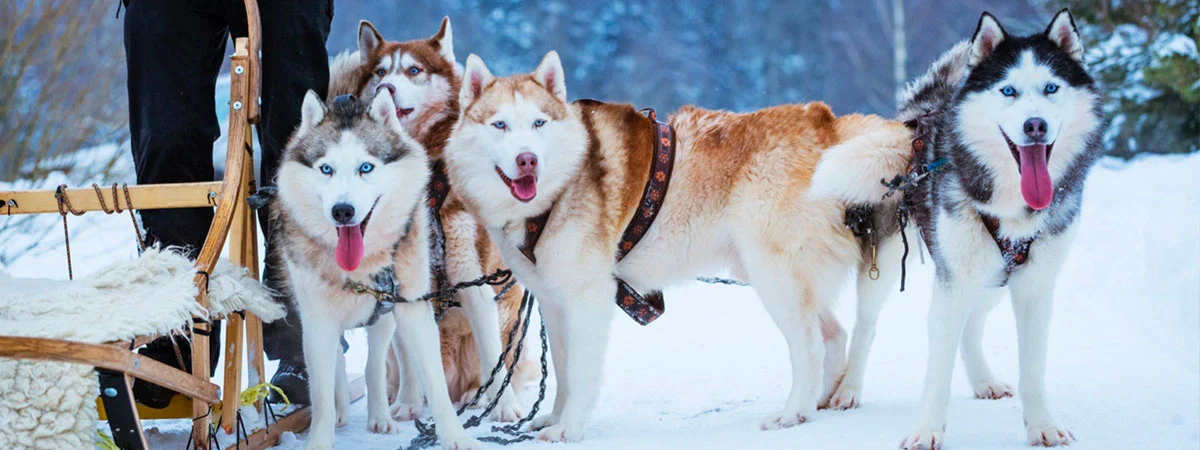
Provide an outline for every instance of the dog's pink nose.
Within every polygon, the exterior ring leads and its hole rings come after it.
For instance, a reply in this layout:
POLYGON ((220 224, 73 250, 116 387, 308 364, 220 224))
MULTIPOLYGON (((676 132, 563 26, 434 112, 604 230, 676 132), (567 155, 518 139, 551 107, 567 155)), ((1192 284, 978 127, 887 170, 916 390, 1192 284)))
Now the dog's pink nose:
POLYGON ((533 152, 523 152, 516 157, 517 166, 519 172, 519 176, 532 175, 536 175, 538 162, 538 158, 533 152))

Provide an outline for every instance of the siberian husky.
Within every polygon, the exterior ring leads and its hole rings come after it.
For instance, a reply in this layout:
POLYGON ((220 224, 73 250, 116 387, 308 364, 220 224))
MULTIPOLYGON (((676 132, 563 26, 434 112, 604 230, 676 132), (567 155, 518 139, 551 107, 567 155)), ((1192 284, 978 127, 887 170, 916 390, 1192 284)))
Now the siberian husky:
POLYGON ((395 333, 400 346, 422 383, 437 425, 437 433, 446 448, 478 448, 480 443, 467 435, 458 421, 442 374, 434 312, 429 302, 396 303, 393 312, 380 314, 375 298, 343 289, 348 280, 373 285, 372 276, 393 266, 400 296, 411 299, 429 292, 428 221, 423 199, 429 174, 425 149, 405 133, 395 113, 396 107, 390 95, 378 95, 367 104, 350 96, 340 97, 326 106, 310 90, 303 101, 301 124, 285 149, 278 175, 280 207, 273 208, 274 235, 281 239, 278 249, 302 321, 304 357, 308 363, 313 414, 308 448, 333 448, 335 427, 347 423, 349 392, 339 338, 343 330, 369 323, 367 372, 368 428, 375 433, 395 433, 399 428, 389 413, 385 377, 385 353, 395 333))
MULTIPOLYGON (((462 71, 454 56, 452 27, 448 18, 444 18, 438 31, 432 37, 404 42, 387 41, 369 21, 360 21, 357 51, 340 54, 331 65, 330 97, 347 93, 368 99, 381 89, 390 93, 397 106, 396 115, 409 134, 426 148, 430 161, 439 161, 450 131, 458 118, 458 96, 462 71)), ((449 310, 439 322, 445 375, 452 400, 469 401, 496 363, 507 341, 507 331, 514 325, 520 302, 520 286, 514 286, 498 303, 493 300, 497 292, 485 286, 461 291, 455 298, 463 307, 449 310)), ((446 185, 441 204, 431 207, 430 215, 440 221, 444 246, 432 238, 435 271, 444 268, 445 284, 469 281, 503 268, 498 251, 485 232, 466 211, 453 190, 446 185)), ((514 369, 513 386, 506 388, 491 417, 495 421, 513 421, 522 417, 523 410, 513 391, 520 392, 537 370, 533 352, 523 352, 524 356, 514 369)), ((393 407, 393 417, 408 421, 420 414, 424 403, 411 364, 403 364, 404 384, 393 407)), ((485 400, 501 393, 497 382, 486 393, 485 400)), ((389 393, 399 388, 397 378, 389 377, 389 393)), ((431 185, 429 201, 436 202, 435 188, 431 185)), ((389 376, 397 373, 394 367, 389 367, 389 376)))
MULTIPOLYGON (((1102 122, 1096 86, 1083 65, 1083 49, 1072 15, 1065 9, 1057 14, 1043 33, 1022 37, 1009 36, 993 16, 984 12, 971 42, 959 44, 936 62, 926 75, 911 85, 901 105, 899 117, 915 128, 915 165, 940 166, 921 182, 873 209, 879 235, 878 260, 883 263, 900 262, 901 242, 894 215, 901 200, 909 206, 918 233, 927 243, 937 267, 928 326, 929 350, 922 406, 915 431, 901 443, 904 449, 938 449, 943 443, 951 378, 958 346, 976 397, 993 399, 1012 396, 1012 389, 992 376, 981 346, 986 317, 1008 287, 1016 319, 1020 368, 1019 392, 1028 440, 1034 445, 1054 446, 1071 442, 1075 437, 1053 419, 1047 404, 1044 379, 1055 282, 1075 233, 1085 175, 1101 153, 1099 139, 1102 122)), ((884 266, 881 280, 871 280, 865 265, 858 276, 859 308, 845 376, 829 405, 845 409, 857 403, 877 315, 901 268, 884 266)), ((863 172, 857 165, 884 158, 848 149, 827 153, 816 173, 814 189, 860 205, 878 203, 880 199, 862 195, 845 174, 863 172)))
POLYGON ((857 240, 843 225, 843 201, 806 199, 809 180, 824 150, 836 144, 876 149, 884 158, 856 175, 882 189, 877 180, 907 167, 911 135, 902 124, 871 116, 853 115, 836 118, 825 104, 789 105, 743 114, 686 107, 669 119, 678 136, 673 175, 657 218, 636 247, 617 263, 618 241, 639 204, 654 156, 655 122, 627 104, 567 100, 564 69, 556 52, 548 53, 533 73, 495 78, 476 55, 467 59, 459 103, 463 110, 445 150, 451 183, 497 244, 505 262, 541 302, 558 380, 553 412, 533 422, 543 441, 580 441, 588 418, 597 401, 619 277, 641 292, 657 291, 668 285, 690 281, 697 275, 731 267, 753 284, 789 345, 793 371, 791 392, 783 408, 764 417, 763 429, 785 428, 807 421, 834 382, 823 374, 841 374, 845 334, 833 320, 824 343, 822 329, 842 280, 861 257, 857 240), (526 238, 526 220, 550 212, 530 258, 518 249, 526 238))

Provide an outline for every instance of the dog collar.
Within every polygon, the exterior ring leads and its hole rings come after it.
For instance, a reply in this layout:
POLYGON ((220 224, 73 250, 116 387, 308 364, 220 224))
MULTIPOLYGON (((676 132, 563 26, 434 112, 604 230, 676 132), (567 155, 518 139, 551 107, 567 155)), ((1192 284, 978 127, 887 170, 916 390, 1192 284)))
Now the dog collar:
MULTIPOLYGON (((618 244, 617 261, 621 261, 646 234, 662 208, 671 177, 675 157, 676 135, 674 128, 670 124, 658 121, 656 113, 653 109, 648 108, 641 111, 651 121, 654 128, 653 157, 650 167, 650 173, 637 207, 618 244)), ((628 315, 641 325, 646 325, 657 319, 665 310, 665 304, 661 291, 656 291, 643 295, 619 277, 614 277, 617 283, 616 304, 628 315)), ((518 249, 533 265, 537 263, 534 251, 554 207, 539 215, 528 219, 525 224, 525 241, 518 249)))

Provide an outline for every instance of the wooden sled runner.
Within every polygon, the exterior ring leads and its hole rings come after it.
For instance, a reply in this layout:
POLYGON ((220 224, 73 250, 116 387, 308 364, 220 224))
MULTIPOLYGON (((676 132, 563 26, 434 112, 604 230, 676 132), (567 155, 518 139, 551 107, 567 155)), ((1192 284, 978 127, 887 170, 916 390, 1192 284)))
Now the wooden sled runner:
MULTIPOLYGON (((264 380, 262 321, 252 313, 229 314, 225 320, 224 385, 220 387, 210 381, 209 339, 192 339, 191 373, 139 355, 133 350, 160 336, 151 335, 104 343, 87 343, 58 339, 10 336, 0 336, 0 358, 77 363, 94 367, 100 382, 99 402, 108 421, 114 443, 122 449, 149 449, 139 420, 151 418, 173 418, 192 419, 191 448, 208 450, 217 443, 211 441, 211 427, 219 410, 219 422, 226 433, 236 433, 236 414, 241 404, 243 368, 247 368, 251 387, 264 380), (137 406, 130 390, 135 378, 158 384, 186 396, 186 401, 177 396, 166 410, 156 410, 137 406)), ((0 215, 55 213, 64 216, 92 211, 111 212, 138 209, 215 208, 214 219, 195 263, 196 302, 205 309, 210 307, 208 284, 227 240, 229 244, 229 258, 234 264, 246 268, 255 280, 259 275, 255 213, 245 200, 255 189, 252 154, 253 148, 251 127, 259 118, 261 30, 256 0, 245 0, 249 37, 235 39, 235 51, 231 58, 230 106, 226 169, 222 181, 128 186, 118 195, 118 187, 95 188, 0 192, 0 215)), ((266 428, 241 437, 235 445, 259 450, 276 444, 282 431, 300 432, 308 427, 310 415, 307 407, 297 409, 266 428)), ((191 336, 208 336, 212 326, 208 317, 199 317, 176 326, 189 328, 191 336)), ((352 382, 352 400, 363 396, 362 379, 352 382)), ((264 408, 262 399, 256 399, 254 406, 261 418, 264 408)))

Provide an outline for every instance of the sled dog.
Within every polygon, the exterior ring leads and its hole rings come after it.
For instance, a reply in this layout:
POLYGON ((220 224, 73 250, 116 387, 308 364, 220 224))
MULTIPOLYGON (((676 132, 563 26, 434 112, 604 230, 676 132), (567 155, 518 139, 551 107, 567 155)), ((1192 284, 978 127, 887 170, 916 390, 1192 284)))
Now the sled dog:
MULTIPOLYGON (((1072 15, 1065 9, 1057 14, 1043 33, 1022 37, 1010 36, 993 16, 984 12, 972 39, 951 49, 911 86, 901 102, 899 118, 913 128, 914 168, 927 176, 885 204, 875 206, 872 220, 879 238, 878 261, 891 264, 899 262, 903 244, 894 214, 902 201, 910 214, 910 236, 925 240, 937 267, 928 326, 929 348, 924 393, 915 431, 902 442, 903 449, 934 449, 942 446, 953 366, 959 349, 976 397, 990 399, 1013 396, 1012 388, 993 377, 981 347, 985 321, 1007 286, 1016 318, 1020 372, 1019 389, 1028 441, 1034 445, 1052 446, 1070 443, 1075 437, 1052 417, 1047 402, 1044 377, 1047 360, 1047 341, 1056 280, 1075 233, 1085 176, 1101 153, 1099 141, 1102 122, 1096 86, 1083 65, 1083 49, 1072 15)), ((829 405, 843 409, 856 405, 861 391, 866 360, 879 311, 901 268, 884 265, 880 280, 871 280, 864 265, 858 278, 858 312, 845 376, 829 405)), ((848 148, 826 153, 817 170, 813 188, 862 206, 880 200, 861 196, 846 174, 863 172, 856 166, 882 160, 848 148)))
POLYGON ((910 132, 900 123, 863 115, 836 116, 822 103, 781 106, 744 114, 685 107, 661 125, 627 104, 567 100, 565 71, 556 52, 548 53, 533 73, 496 78, 474 54, 467 59, 459 102, 463 111, 444 151, 452 184, 498 246, 505 262, 541 302, 558 382, 553 412, 533 422, 543 441, 579 441, 597 401, 619 277, 635 291, 648 293, 728 267, 751 282, 788 343, 793 371, 791 392, 784 406, 762 420, 763 429, 785 428, 807 421, 834 382, 825 375, 841 373, 845 334, 832 318, 830 305, 844 277, 861 257, 857 240, 843 225, 843 201, 806 198, 814 168, 826 149, 839 145, 874 149, 882 158, 855 173, 884 193, 877 180, 908 165, 910 132), (619 248, 624 258, 618 262, 619 241, 642 201, 651 172, 651 167, 659 163, 656 133, 669 127, 675 132, 673 172, 656 217, 636 246, 619 248), (544 218, 544 226, 530 228, 528 218, 544 218), (532 230, 538 232, 534 247, 525 246, 532 230), (823 340, 822 323, 831 324, 823 340))
POLYGON ((333 448, 335 426, 345 425, 349 409, 349 391, 339 337, 344 329, 367 325, 369 347, 366 374, 369 430, 380 434, 399 431, 387 407, 385 354, 394 335, 422 384, 436 421, 438 437, 446 448, 478 448, 480 443, 467 435, 459 423, 442 374, 433 306, 428 302, 396 303, 390 313, 371 295, 357 294, 345 288, 348 281, 374 286, 391 271, 399 295, 410 300, 429 292, 428 219, 424 205, 425 186, 429 176, 426 149, 407 135, 395 113, 396 107, 390 95, 377 95, 367 103, 345 95, 325 106, 311 90, 303 100, 301 123, 285 150, 278 175, 279 206, 272 210, 279 250, 302 323, 304 356, 308 363, 313 414, 308 448, 333 448))
MULTIPOLYGON (((458 95, 462 71, 454 57, 452 29, 449 18, 444 18, 440 28, 432 37, 404 42, 387 41, 369 21, 360 21, 357 51, 340 54, 331 65, 330 95, 353 94, 360 98, 371 98, 377 91, 390 93, 396 105, 396 116, 409 134, 427 149, 434 173, 428 196, 430 217, 434 219, 431 254, 434 290, 477 278, 504 268, 497 250, 485 231, 466 210, 444 178, 444 167, 440 161, 446 140, 459 115, 458 95)), ((500 288, 478 287, 461 291, 455 298, 463 307, 448 309, 439 322, 443 364, 451 398, 464 402, 470 400, 490 373, 508 342, 506 333, 515 323, 521 297, 521 286, 514 286, 499 302, 493 301, 500 288)), ((524 356, 514 370, 514 386, 507 387, 491 416, 494 421, 515 421, 524 415, 523 409, 515 395, 537 373, 533 352, 523 352, 524 356)), ((420 414, 424 403, 410 362, 402 365, 404 386, 393 406, 393 417, 408 421, 420 414)), ((494 382, 481 402, 500 394, 500 382, 494 382)), ((396 378, 390 378, 389 393, 399 388, 396 378)))

